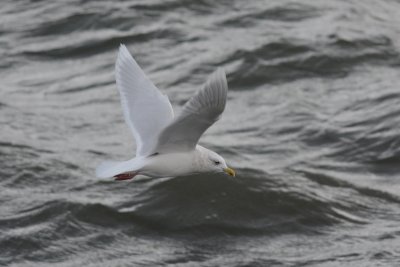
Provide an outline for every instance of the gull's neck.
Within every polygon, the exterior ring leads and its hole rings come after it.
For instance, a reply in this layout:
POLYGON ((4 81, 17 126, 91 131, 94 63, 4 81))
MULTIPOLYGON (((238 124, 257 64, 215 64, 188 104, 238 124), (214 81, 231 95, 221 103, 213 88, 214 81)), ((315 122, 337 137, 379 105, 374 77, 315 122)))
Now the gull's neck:
POLYGON ((210 150, 200 145, 196 145, 194 156, 193 164, 194 166, 193 167, 199 172, 203 172, 207 170, 207 168, 205 168, 209 165, 205 164, 209 161, 209 158, 210 150))

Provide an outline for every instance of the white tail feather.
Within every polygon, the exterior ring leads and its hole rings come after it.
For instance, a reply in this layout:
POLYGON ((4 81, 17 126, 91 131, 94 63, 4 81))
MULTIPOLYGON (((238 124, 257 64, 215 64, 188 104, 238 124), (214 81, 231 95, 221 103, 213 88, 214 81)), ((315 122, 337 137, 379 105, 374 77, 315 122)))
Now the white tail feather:
POLYGON ((113 177, 119 174, 132 171, 138 171, 142 166, 142 162, 141 158, 136 158, 126 161, 119 162, 113 161, 106 161, 101 163, 96 169, 96 176, 99 178, 108 178, 113 177))

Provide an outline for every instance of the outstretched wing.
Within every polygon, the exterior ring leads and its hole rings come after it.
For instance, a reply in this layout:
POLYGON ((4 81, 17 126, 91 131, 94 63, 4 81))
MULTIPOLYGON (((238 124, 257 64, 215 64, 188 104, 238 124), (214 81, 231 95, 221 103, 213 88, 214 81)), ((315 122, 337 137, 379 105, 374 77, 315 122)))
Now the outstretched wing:
POLYGON ((194 149, 200 137, 212 124, 218 120, 225 107, 228 87, 226 77, 224 71, 221 69, 217 69, 209 78, 201 90, 185 104, 181 112, 160 134, 157 145, 152 152, 164 153, 173 152, 189 151, 194 149))
POLYGON ((136 141, 137 148, 136 153, 137 156, 147 156, 152 150, 157 142, 157 138, 160 133, 173 119, 173 111, 167 96, 162 94, 148 78, 130 54, 125 45, 121 44, 115 69, 117 86, 120 94, 123 111, 125 120, 131 130, 136 141))

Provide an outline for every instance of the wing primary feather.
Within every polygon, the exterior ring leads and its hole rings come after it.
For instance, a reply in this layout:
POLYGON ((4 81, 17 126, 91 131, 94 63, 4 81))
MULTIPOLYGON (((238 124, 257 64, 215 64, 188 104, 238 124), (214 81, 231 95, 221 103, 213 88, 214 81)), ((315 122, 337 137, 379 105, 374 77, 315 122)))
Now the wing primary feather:
POLYGON ((119 91, 125 120, 131 130, 136 142, 136 156, 145 156, 149 154, 157 141, 158 134, 173 120, 173 110, 167 96, 161 93, 150 80, 136 62, 129 52, 125 45, 121 44, 119 49, 118 56, 115 68, 117 86, 119 91))
POLYGON ((219 119, 221 114, 225 108, 228 87, 225 74, 222 69, 217 69, 209 78, 202 88, 185 104, 181 112, 160 134, 157 145, 154 151, 162 153, 166 152, 189 151, 194 149, 200 137, 213 123, 219 119))

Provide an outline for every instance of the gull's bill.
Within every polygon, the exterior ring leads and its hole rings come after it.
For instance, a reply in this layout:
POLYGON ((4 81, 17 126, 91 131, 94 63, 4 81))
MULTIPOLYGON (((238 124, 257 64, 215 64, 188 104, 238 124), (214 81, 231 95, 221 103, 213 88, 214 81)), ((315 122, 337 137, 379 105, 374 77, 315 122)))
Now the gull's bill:
POLYGON ((235 171, 231 168, 228 167, 224 169, 224 172, 233 177, 237 176, 236 175, 235 171))

